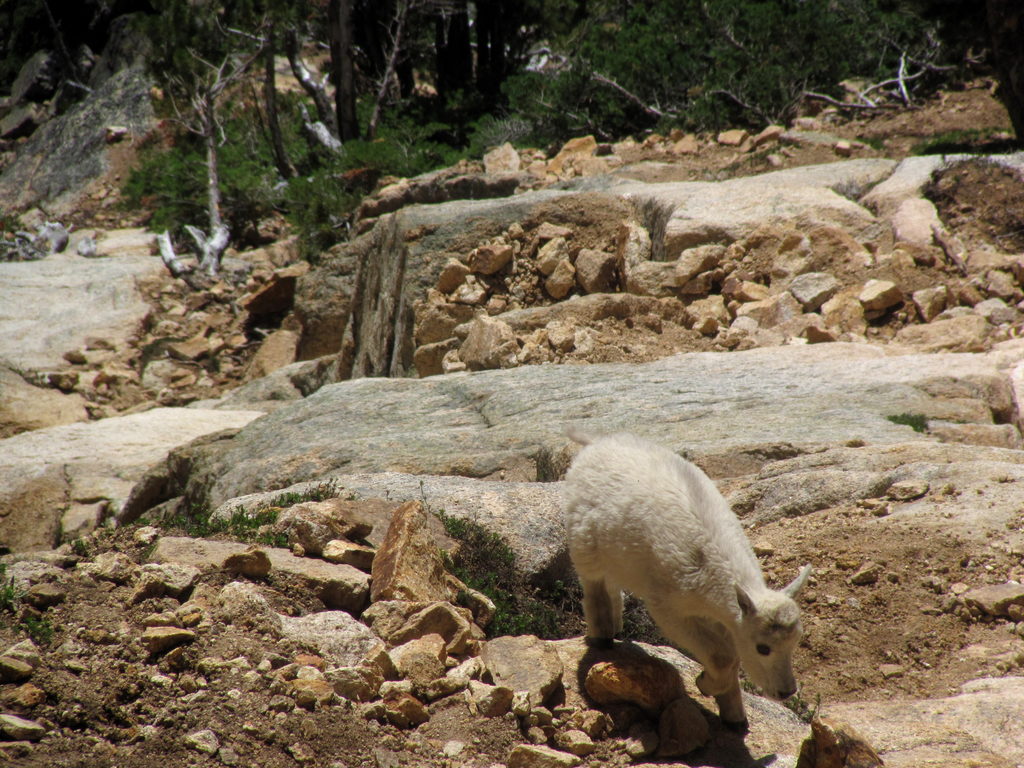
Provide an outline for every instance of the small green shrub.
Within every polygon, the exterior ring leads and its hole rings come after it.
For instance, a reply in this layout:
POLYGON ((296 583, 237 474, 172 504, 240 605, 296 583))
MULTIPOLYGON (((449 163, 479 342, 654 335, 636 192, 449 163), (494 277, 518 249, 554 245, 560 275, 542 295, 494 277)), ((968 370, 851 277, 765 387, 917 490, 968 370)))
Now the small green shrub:
POLYGON ((892 415, 885 417, 891 422, 895 424, 909 426, 916 432, 923 433, 927 432, 928 426, 927 418, 921 414, 901 413, 903 414, 892 415))
POLYGON ((53 626, 48 617, 37 617, 28 615, 21 621, 20 628, 28 634, 36 644, 47 645, 52 641, 55 631, 53 626))
POLYGON ((5 612, 15 612, 23 595, 19 589, 15 585, 13 577, 7 577, 7 567, 5 563, 0 563, 0 611, 5 612))

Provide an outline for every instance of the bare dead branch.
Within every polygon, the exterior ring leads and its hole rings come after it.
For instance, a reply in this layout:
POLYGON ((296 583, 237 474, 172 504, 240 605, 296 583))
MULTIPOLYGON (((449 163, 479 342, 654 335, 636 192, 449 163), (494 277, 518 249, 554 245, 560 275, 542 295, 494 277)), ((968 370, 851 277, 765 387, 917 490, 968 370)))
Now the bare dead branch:
POLYGON ((803 96, 814 99, 820 100, 843 109, 858 110, 901 109, 900 106, 892 104, 878 104, 873 102, 863 103, 843 102, 827 95, 811 91, 804 91, 803 96))
POLYGON ((326 75, 318 81, 303 61, 301 55, 301 45, 297 32, 293 29, 289 29, 285 36, 285 51, 294 76, 302 88, 313 101, 318 115, 318 121, 323 124, 334 137, 338 137, 337 121, 326 90, 326 75))
POLYGON ((637 96, 613 80, 597 72, 593 72, 590 78, 597 82, 610 87, 641 108, 646 114, 657 119, 664 117, 665 113, 652 106, 646 104, 637 96))

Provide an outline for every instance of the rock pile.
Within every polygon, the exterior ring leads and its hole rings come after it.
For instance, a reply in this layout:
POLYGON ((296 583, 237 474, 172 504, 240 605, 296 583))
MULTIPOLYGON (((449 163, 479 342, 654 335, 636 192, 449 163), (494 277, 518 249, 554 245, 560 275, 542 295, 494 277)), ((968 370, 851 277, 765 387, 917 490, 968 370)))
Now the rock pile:
MULTIPOLYGON (((0 700, 11 712, 0 717, 0 753, 43 760, 78 749, 142 753, 169 744, 184 754, 207 754, 226 766, 245 760, 261 762, 281 744, 262 723, 282 722, 293 714, 354 713, 377 741, 413 727, 429 733, 431 720, 489 721, 520 744, 489 755, 519 766, 576 765, 591 755, 616 764, 653 755, 663 758, 683 755, 707 744, 720 724, 687 695, 684 680, 696 666, 670 650, 627 646, 595 656, 580 639, 551 642, 529 635, 487 638, 484 631, 496 609, 490 599, 466 587, 444 568, 443 550, 455 551, 419 502, 352 501, 331 498, 286 506, 257 533, 289 548, 167 535, 152 525, 92 536, 48 556, 23 556, 7 565, 17 617, 35 636, 0 652, 0 700), (166 691, 166 708, 153 711, 137 693, 146 688, 166 691), (230 727, 216 712, 224 706, 247 711, 230 727), (81 614, 83 595, 92 595, 92 614, 81 614), (85 724, 82 707, 105 707, 91 713, 85 724), (107 702, 106 685, 116 690, 107 702)), ((452 753, 487 755, 486 743, 454 745, 449 738, 439 747, 423 743, 423 764, 447 766, 452 753)), ((309 737, 286 744, 289 754, 316 754, 318 747, 309 737)), ((790 731, 800 731, 796 721, 777 714, 790 731)))

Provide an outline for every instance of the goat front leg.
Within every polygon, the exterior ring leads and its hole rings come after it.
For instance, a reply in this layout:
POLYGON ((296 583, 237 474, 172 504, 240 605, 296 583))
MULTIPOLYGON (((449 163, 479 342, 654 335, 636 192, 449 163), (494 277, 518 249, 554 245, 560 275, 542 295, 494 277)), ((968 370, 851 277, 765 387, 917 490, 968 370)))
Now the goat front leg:
POLYGON ((621 631, 622 617, 622 596, 621 591, 609 588, 604 580, 582 580, 584 613, 587 625, 587 644, 596 648, 611 648, 615 635, 621 631))

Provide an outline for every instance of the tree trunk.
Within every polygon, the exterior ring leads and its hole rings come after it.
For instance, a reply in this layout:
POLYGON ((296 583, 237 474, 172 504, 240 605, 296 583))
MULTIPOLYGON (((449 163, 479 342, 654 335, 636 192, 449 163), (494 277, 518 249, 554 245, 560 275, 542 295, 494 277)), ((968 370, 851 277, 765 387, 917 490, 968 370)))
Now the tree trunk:
POLYGON ((208 91, 200 100, 201 110, 200 116, 202 132, 206 148, 207 179, 208 185, 208 209, 209 237, 203 237, 201 232, 193 227, 185 227, 195 240, 200 253, 200 269, 215 277, 219 271, 221 257, 228 244, 230 233, 222 218, 222 201, 219 180, 219 163, 217 141, 216 96, 208 91))
POLYGON ((376 97, 373 110, 367 129, 367 140, 375 139, 382 106, 390 85, 391 79, 394 75, 403 40, 403 36, 408 9, 408 0, 398 0, 394 22, 394 29, 391 46, 384 72, 381 78, 376 97))
POLYGON ((496 7, 490 2, 478 2, 476 3, 477 15, 476 21, 477 33, 477 83, 480 93, 493 101, 500 93, 500 87, 505 75, 505 50, 504 27, 508 20, 502 18, 501 9, 496 7))
POLYGON ((343 142, 358 138, 359 128, 356 113, 356 93, 354 73, 353 54, 354 43, 353 36, 352 0, 330 0, 328 12, 331 31, 331 49, 332 71, 335 87, 335 107, 340 138, 343 142))
POLYGON ((334 136, 338 136, 338 127, 335 114, 323 84, 315 80, 312 74, 305 65, 301 58, 300 45, 297 31, 292 27, 286 34, 286 52, 291 68, 296 79, 313 101, 317 111, 318 119, 334 136))
POLYGON ((1024 142, 1024 8, 1019 0, 987 0, 987 18, 994 61, 1000 79, 998 93, 1008 112, 1015 131, 1018 142, 1024 142))
POLYGON ((268 128, 275 165, 283 179, 288 179, 294 177, 296 173, 285 150, 279 120, 276 96, 276 72, 275 68, 276 36, 274 27, 271 25, 267 32, 266 49, 264 53, 265 76, 264 81, 264 97, 268 128))
POLYGON ((469 19, 466 0, 458 0, 451 11, 443 10, 437 15, 435 23, 435 46, 438 94, 446 99, 456 92, 467 88, 471 82, 473 66, 470 40, 469 19))

